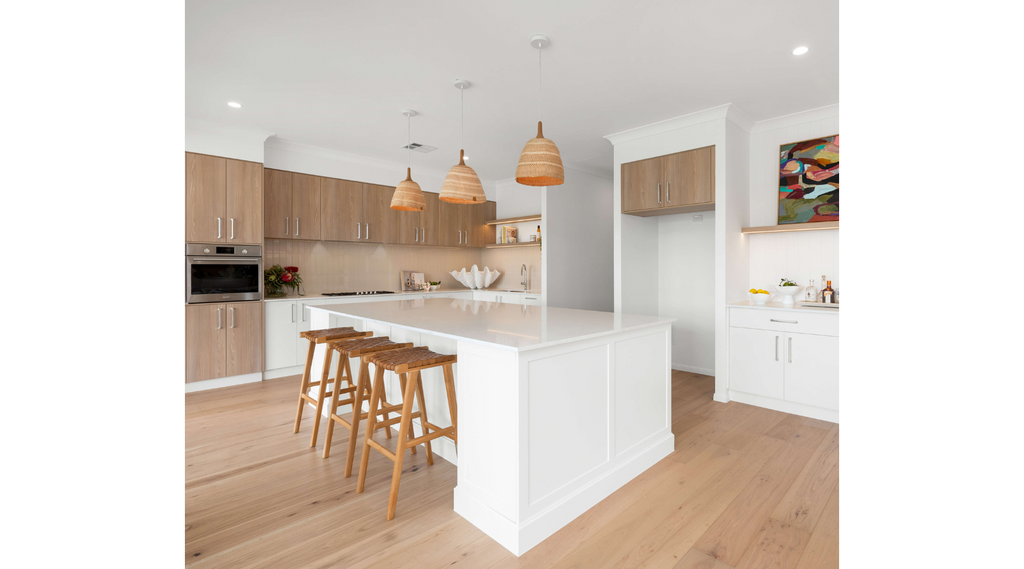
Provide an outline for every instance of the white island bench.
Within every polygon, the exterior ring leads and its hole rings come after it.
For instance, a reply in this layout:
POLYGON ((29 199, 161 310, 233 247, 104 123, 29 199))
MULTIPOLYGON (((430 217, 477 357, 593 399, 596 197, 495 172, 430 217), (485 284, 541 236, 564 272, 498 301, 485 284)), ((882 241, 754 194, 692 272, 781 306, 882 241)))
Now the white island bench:
MULTIPOLYGON (((454 299, 432 299, 310 306, 313 329, 346 325, 457 356, 456 378, 459 415, 458 452, 435 441, 435 452, 459 465, 454 510, 516 555, 523 554, 673 451, 674 438, 671 432, 671 322, 669 318, 454 299)), ((450 424, 439 369, 423 376, 430 422, 443 426, 450 424)), ((388 378, 389 401, 400 401, 396 377, 388 378)), ((319 351, 312 369, 319 370, 321 356, 319 351)))

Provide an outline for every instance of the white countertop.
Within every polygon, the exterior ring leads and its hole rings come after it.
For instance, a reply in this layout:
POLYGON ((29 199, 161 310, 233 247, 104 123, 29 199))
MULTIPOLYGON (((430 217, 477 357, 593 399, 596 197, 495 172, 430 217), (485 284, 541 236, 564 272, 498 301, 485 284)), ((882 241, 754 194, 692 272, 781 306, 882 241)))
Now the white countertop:
POLYGON ((393 297, 400 298, 407 295, 428 295, 462 293, 471 293, 477 291, 483 292, 540 294, 540 291, 529 290, 487 289, 473 289, 463 288, 461 289, 441 289, 434 291, 394 291, 394 295, 359 295, 337 296, 323 296, 322 292, 331 292, 329 291, 320 291, 313 293, 308 293, 304 296, 291 295, 284 297, 265 297, 264 301, 268 302, 279 301, 313 300, 336 299, 370 298, 393 297))
POLYGON ((310 310, 320 310, 339 315, 397 326, 449 338, 479 343, 495 347, 519 351, 537 349, 612 334, 669 324, 676 319, 662 317, 467 300, 463 299, 429 298, 417 300, 396 300, 379 302, 310 306, 310 310))
POLYGON ((759 305, 752 301, 744 301, 742 302, 729 303, 728 306, 733 307, 737 307, 761 309, 781 310, 803 312, 832 313, 839 314, 839 308, 824 307, 809 305, 806 306, 799 302, 794 305, 785 305, 780 302, 768 302, 763 305, 759 305))

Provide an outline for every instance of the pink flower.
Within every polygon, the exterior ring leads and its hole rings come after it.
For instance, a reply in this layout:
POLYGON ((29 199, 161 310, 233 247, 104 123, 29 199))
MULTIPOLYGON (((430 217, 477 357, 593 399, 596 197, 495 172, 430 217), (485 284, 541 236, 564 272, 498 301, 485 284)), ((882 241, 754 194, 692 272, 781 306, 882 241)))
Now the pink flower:
POLYGON ((293 277, 292 273, 288 272, 286 272, 282 274, 281 279, 282 281, 287 283, 292 281, 294 277, 293 277))

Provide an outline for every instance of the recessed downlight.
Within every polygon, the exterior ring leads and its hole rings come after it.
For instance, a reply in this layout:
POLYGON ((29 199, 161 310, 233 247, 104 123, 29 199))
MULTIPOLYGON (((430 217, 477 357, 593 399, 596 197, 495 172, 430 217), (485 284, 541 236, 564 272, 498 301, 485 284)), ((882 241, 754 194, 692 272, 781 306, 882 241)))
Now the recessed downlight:
POLYGON ((237 102, 231 101, 227 103, 229 107, 236 108, 242 108, 242 105, 237 102))
POLYGON ((800 46, 800 47, 795 48, 792 53, 795 55, 802 55, 808 52, 809 51, 808 47, 804 46, 800 46))

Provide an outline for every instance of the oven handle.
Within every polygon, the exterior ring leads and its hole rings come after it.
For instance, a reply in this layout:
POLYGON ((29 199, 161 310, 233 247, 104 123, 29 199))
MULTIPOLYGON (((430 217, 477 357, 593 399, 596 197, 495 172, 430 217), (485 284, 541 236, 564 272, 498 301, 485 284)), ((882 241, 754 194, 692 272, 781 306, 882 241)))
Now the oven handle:
POLYGON ((262 261, 260 257, 188 257, 187 259, 189 264, 258 264, 262 261))

